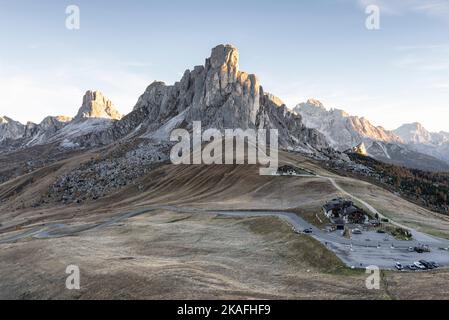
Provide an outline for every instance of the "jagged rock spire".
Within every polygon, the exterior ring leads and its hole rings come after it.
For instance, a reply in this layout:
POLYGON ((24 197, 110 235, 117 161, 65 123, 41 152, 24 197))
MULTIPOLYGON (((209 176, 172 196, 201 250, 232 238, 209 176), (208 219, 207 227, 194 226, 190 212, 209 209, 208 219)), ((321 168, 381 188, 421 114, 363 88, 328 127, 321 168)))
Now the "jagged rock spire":
POLYGON ((108 119, 117 120, 121 119, 121 114, 117 110, 111 101, 107 98, 99 91, 87 91, 83 98, 83 103, 76 116, 74 120, 80 120, 86 118, 104 118, 108 119))

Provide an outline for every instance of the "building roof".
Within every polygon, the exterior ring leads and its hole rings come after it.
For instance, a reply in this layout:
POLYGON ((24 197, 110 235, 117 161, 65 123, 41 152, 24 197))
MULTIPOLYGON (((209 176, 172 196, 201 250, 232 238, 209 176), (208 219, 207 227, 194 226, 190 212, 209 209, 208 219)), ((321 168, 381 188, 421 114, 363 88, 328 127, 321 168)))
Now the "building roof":
POLYGON ((354 206, 351 206, 345 209, 345 214, 353 214, 359 212, 360 212, 360 208, 359 210, 358 208, 354 206))

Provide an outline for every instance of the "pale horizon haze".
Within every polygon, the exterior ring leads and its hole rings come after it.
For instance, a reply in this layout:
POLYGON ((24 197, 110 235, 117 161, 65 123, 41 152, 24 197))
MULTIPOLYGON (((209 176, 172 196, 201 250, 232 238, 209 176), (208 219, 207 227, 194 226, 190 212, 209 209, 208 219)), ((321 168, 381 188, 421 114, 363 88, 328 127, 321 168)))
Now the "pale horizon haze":
POLYGON ((449 0, 362 0, 272 1, 268 0, 188 1, 175 0, 161 1, 112 1, 100 0, 60 1, 0 0, 0 116, 6 116, 24 123, 28 121, 39 122, 47 115, 75 115, 82 102, 82 97, 87 90, 99 90, 114 103, 122 114, 129 113, 147 86, 157 79, 171 85, 180 79, 185 70, 204 63, 212 48, 219 44, 232 44, 240 50, 240 70, 256 74, 265 90, 279 97, 291 108, 309 98, 319 99, 328 108, 340 108, 352 115, 363 116, 374 124, 393 130, 405 123, 420 122, 430 131, 449 131, 449 0), (367 5, 377 5, 380 9, 380 30, 368 30, 364 24, 368 16, 365 11, 367 5), (70 4, 80 7, 80 30, 66 29, 66 9, 70 4))

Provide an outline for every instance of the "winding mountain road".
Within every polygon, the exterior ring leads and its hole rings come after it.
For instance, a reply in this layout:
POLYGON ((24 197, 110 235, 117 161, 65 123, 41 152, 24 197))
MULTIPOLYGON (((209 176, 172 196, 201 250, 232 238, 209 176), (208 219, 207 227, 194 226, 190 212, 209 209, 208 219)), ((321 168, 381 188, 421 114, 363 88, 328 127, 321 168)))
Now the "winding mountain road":
MULTIPOLYGON (((330 232, 324 231, 312 225, 294 213, 286 211, 255 211, 233 210, 211 210, 187 208, 172 206, 155 206, 125 213, 101 223, 72 226, 61 224, 52 224, 42 227, 33 228, 9 237, 0 238, 0 244, 16 242, 26 238, 46 239, 73 236, 87 231, 103 229, 130 218, 148 213, 160 209, 183 213, 206 214, 213 214, 237 217, 258 217, 269 216, 278 218, 290 224, 296 233, 301 233, 307 229, 312 230, 311 236, 331 250, 349 267, 358 267, 377 266, 383 269, 393 269, 396 262, 400 262, 405 266, 422 259, 439 263, 443 267, 449 267, 449 252, 442 248, 449 248, 449 241, 433 237, 393 222, 397 226, 411 230, 415 239, 411 241, 400 241, 387 234, 379 234, 373 231, 367 231, 360 235, 352 235, 351 240, 341 236, 341 231, 330 232), (421 254, 409 251, 410 246, 428 245, 432 252, 421 254)), ((380 212, 363 200, 346 191, 331 177, 308 175, 299 175, 303 177, 316 177, 329 180, 337 190, 362 204, 372 213, 384 217, 380 212)))

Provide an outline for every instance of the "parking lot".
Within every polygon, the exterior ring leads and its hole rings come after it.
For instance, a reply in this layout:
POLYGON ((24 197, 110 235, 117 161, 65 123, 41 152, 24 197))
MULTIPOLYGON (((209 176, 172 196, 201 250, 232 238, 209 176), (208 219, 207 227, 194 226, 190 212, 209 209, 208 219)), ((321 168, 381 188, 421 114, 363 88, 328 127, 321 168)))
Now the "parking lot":
POLYGON ((365 231, 360 234, 352 234, 351 239, 343 237, 341 231, 335 231, 327 234, 320 230, 316 230, 315 238, 323 242, 339 256, 348 266, 355 267, 365 267, 373 265, 385 269, 396 269, 396 263, 400 263, 407 271, 407 267, 421 260, 435 262, 441 267, 449 267, 449 251, 446 250, 449 246, 449 242, 443 239, 438 239, 421 233, 416 231, 412 231, 414 240, 408 241, 395 240, 390 234, 381 234, 374 231, 365 231), (415 247, 428 246, 430 252, 419 253, 413 250, 415 247))

